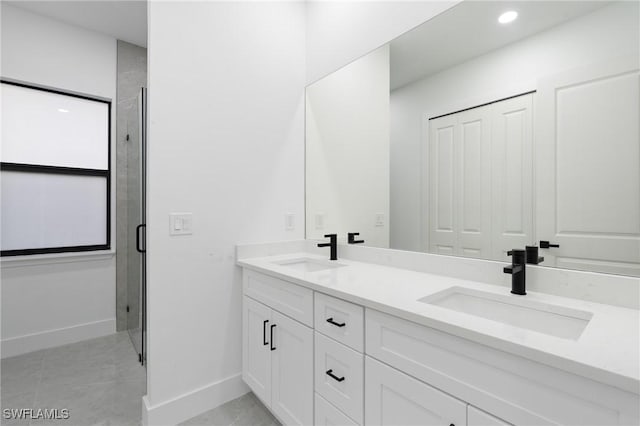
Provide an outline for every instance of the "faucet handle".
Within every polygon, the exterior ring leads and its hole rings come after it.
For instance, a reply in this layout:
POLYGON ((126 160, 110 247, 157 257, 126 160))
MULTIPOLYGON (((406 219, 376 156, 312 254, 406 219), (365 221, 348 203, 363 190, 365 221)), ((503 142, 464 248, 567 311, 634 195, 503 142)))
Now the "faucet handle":
POLYGON ((363 243, 366 241, 362 240, 356 240, 355 237, 361 235, 359 234, 361 233, 357 232, 350 233, 352 232, 348 233, 348 243, 351 244, 356 244, 363 243))
POLYGON ((541 240, 540 243, 540 248, 546 249, 553 248, 559 248, 560 246, 559 244, 555 244, 551 243, 548 241, 541 240))

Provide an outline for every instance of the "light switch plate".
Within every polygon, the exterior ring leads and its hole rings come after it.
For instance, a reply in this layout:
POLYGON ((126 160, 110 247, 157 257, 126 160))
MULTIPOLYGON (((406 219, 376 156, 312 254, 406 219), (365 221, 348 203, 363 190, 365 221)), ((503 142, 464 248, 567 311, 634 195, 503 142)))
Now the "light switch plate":
POLYGON ((294 230, 295 228, 295 214, 293 213, 286 213, 285 216, 285 230, 294 230))
POLYGON ((384 227, 385 223, 385 217, 384 213, 376 213, 375 216, 375 226, 378 227, 384 227))
POLYGON ((320 230, 324 229, 325 215, 324 213, 316 213, 315 216, 315 228, 316 230, 320 230))
POLYGON ((188 235, 192 234, 192 213, 170 213, 170 235, 188 235))

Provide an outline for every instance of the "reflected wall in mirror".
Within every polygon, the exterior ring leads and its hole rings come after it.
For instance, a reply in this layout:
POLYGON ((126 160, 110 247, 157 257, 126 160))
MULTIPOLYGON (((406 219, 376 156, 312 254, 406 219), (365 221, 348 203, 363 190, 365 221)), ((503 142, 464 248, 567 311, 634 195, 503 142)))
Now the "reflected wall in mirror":
POLYGON ((317 239, 330 232, 346 239, 347 232, 357 232, 370 246, 508 261, 507 251, 527 245, 538 246, 545 259, 541 265, 640 276, 640 31, 638 2, 537 2, 463 2, 409 32, 307 87, 306 113, 306 238, 317 239), (497 18, 507 10, 519 12, 517 19, 504 25, 497 18))

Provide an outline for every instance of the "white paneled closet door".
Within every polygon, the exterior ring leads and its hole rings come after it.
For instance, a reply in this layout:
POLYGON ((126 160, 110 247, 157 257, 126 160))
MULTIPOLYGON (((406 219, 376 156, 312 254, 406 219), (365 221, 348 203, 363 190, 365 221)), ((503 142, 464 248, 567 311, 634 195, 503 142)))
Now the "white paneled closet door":
POLYGON ((617 60, 586 68, 574 70, 550 77, 540 82, 536 114, 537 239, 557 243, 561 247, 542 250, 546 265, 640 276, 640 136, 637 122, 640 115, 640 77, 637 60, 617 60))
POLYGON ((491 256, 491 123, 490 106, 485 106, 438 118, 429 121, 430 199, 430 251, 438 254, 457 255, 486 258, 491 256))
POLYGON ((429 180, 430 184, 429 197, 429 207, 430 253, 449 255, 457 254, 457 217, 456 210, 455 183, 454 179, 456 164, 455 146, 459 131, 457 115, 450 115, 434 119, 429 121, 429 180))
POLYGON ((491 105, 472 109, 458 114, 458 140, 455 147, 458 168, 454 167, 454 178, 456 190, 456 195, 458 234, 458 243, 457 254, 470 257, 491 258, 492 237, 491 231, 491 105))
POLYGON ((493 259, 508 261, 507 252, 514 248, 523 248, 534 243, 533 168, 533 147, 532 143, 533 133, 533 94, 527 94, 492 104, 492 158, 491 162, 492 176, 492 210, 493 259))

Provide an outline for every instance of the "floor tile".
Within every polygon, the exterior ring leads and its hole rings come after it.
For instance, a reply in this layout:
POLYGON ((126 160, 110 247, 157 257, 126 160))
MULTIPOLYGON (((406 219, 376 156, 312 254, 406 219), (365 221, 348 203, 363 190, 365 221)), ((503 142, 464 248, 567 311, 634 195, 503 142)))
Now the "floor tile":
POLYGON ((41 379, 44 351, 40 351, 9 358, 1 359, 1 377, 0 381, 3 399, 5 395, 35 391, 36 388, 41 379))
POLYGON ((2 408, 46 408, 69 409, 70 418, 66 420, 34 419, 30 421, 1 419, 1 425, 48 425, 83 426, 90 425, 139 426, 141 422, 142 404, 142 397, 146 392, 146 369, 138 363, 137 354, 133 347, 127 332, 121 332, 112 335, 49 349, 2 360, 2 408))
POLYGON ((251 392, 239 398, 228 402, 216 408, 201 414, 180 424, 183 426, 265 426, 279 426, 280 424, 267 409, 251 392))

